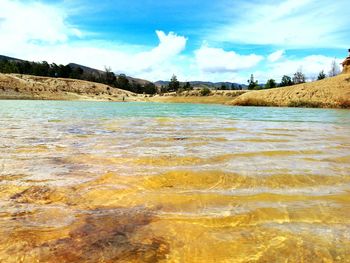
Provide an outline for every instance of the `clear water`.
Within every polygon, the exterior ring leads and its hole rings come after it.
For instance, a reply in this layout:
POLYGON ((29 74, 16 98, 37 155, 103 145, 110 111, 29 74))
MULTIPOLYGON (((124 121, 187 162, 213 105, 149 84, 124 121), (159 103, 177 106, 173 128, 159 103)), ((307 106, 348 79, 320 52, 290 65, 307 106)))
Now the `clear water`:
POLYGON ((350 111, 320 109, 233 107, 214 105, 138 103, 67 102, 33 101, 0 101, 0 262, 350 262, 350 111))

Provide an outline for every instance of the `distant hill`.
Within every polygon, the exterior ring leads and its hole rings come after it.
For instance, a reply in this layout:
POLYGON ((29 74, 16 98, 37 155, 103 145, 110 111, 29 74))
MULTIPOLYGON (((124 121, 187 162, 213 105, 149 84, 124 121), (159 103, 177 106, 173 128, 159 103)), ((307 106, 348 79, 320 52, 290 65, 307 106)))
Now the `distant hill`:
POLYGON ((104 71, 92 68, 82 65, 74 63, 69 63, 68 66, 69 66, 73 69, 81 68, 84 72, 84 73, 93 74, 100 75, 98 74, 103 74, 104 72, 104 71))
MULTIPOLYGON (((242 87, 243 90, 247 89, 247 85, 243 84, 236 83, 230 82, 215 82, 197 81, 190 81, 190 84, 195 87, 207 87, 212 89, 221 88, 223 84, 230 90, 233 85, 234 89, 239 89, 237 88, 242 87)), ((169 84, 169 81, 164 81, 160 80, 160 81, 155 82, 155 85, 159 87, 164 86, 169 84)), ((181 84, 184 84, 186 82, 181 82, 181 84)))
MULTIPOLYGON (((74 69, 79 68, 80 68, 86 73, 98 75, 99 74, 103 74, 104 72, 104 71, 92 68, 82 65, 74 63, 69 63, 68 65, 74 69)), ((131 82, 137 83, 144 86, 145 85, 153 82, 151 82, 147 80, 137 78, 129 77, 131 76, 126 76, 127 79, 131 82)))
POLYGON ((23 60, 15 58, 2 55, 0 55, 0 61, 5 60, 19 62, 25 62, 25 60, 23 60))

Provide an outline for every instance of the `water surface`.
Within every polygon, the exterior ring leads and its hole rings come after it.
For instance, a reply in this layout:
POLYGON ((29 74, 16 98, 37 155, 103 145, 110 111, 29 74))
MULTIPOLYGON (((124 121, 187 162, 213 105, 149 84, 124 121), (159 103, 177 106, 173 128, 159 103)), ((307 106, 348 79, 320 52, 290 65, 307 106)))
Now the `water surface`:
POLYGON ((350 262, 350 110, 239 107, 181 104, 25 101, 0 101, 0 262, 350 262))

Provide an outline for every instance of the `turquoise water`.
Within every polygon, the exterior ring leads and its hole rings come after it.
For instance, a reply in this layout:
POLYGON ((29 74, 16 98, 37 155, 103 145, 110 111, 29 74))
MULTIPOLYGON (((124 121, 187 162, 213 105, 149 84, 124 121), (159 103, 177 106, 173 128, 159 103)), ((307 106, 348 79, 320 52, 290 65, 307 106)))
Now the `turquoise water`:
POLYGON ((13 117, 17 118, 30 116, 40 118, 65 119, 69 118, 92 119, 111 118, 118 117, 122 118, 133 117, 195 117, 222 118, 240 120, 275 121, 296 122, 344 123, 345 124, 350 122, 350 115, 349 110, 323 109, 291 108, 261 107, 236 107, 219 105, 201 104, 187 104, 175 103, 171 104, 163 103, 139 103, 135 102, 127 103, 93 102, 48 101, 0 101, 0 111, 3 117, 13 117))
POLYGON ((0 101, 0 262, 211 262, 350 262, 350 110, 252 107, 235 107, 216 105, 185 104, 42 101, 0 101))

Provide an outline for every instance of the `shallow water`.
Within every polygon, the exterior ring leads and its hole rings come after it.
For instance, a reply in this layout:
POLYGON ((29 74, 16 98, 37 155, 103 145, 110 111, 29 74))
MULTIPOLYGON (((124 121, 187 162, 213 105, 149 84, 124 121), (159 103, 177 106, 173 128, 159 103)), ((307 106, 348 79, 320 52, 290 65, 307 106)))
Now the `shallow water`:
POLYGON ((350 262, 350 111, 344 110, 273 108, 249 108, 208 105, 137 103, 52 102, 44 101, 0 101, 0 262, 350 262))

